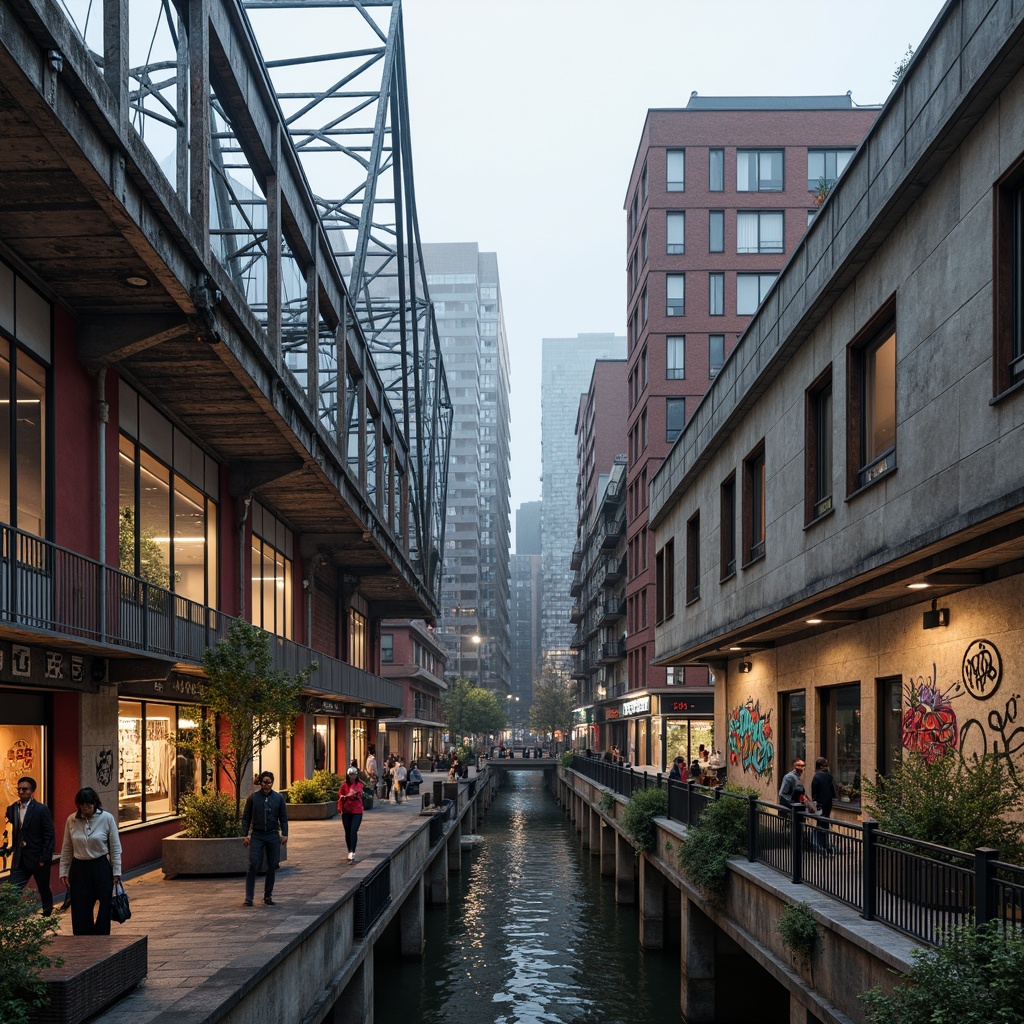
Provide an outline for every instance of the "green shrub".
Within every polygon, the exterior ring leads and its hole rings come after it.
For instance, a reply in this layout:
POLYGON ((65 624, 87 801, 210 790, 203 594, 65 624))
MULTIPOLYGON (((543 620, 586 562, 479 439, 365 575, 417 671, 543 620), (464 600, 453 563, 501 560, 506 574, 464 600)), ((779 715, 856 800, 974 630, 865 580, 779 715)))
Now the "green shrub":
POLYGON ((1010 820, 1024 810, 1024 796, 1012 779, 1009 762, 1004 755, 987 754, 979 758, 965 759, 956 751, 930 762, 922 755, 913 752, 896 761, 889 776, 863 782, 868 809, 883 831, 967 852, 979 847, 997 848, 1001 860, 1018 864, 1024 863, 1024 849, 1020 821, 1010 820))
POLYGON ((316 780, 297 779, 290 784, 285 796, 289 803, 300 804, 309 804, 325 802, 321 787, 316 780))
MULTIPOLYGON (((680 847, 678 856, 679 864, 687 878, 712 902, 718 902, 724 894, 728 872, 727 863, 729 858, 744 851, 747 845, 748 804, 744 801, 724 797, 709 804, 694 824, 690 825, 680 847)), ((747 796, 749 791, 728 785, 726 792, 747 796)))
POLYGON ((914 965, 888 995, 879 987, 862 994, 869 1020, 874 1024, 919 1024, 926 1021, 965 1024, 1020 1024, 1024 1021, 1024 935, 1017 929, 1004 931, 996 922, 985 925, 958 929, 950 933, 945 944, 937 949, 913 951, 914 965))
POLYGON ((50 1003, 49 992, 39 973, 43 969, 62 965, 63 959, 49 957, 44 950, 59 927, 58 916, 40 917, 37 912, 34 892, 24 891, 12 885, 0 884, 0 1018, 7 1024, 27 1024, 32 1011, 38 1012, 50 1003))
POLYGON ((563 768, 567 768, 571 765, 574 754, 572 750, 565 750, 560 757, 560 763, 563 768))
POLYGON ((614 795, 611 791, 607 791, 602 794, 599 804, 600 809, 606 814, 610 815, 615 805, 615 800, 614 795))
POLYGON ((630 837, 632 844, 638 853, 647 852, 654 848, 656 832, 654 822, 655 817, 667 815, 668 801, 667 790, 660 788, 651 788, 634 793, 619 818, 621 824, 630 837))
POLYGON ((791 951, 798 962, 804 966, 809 966, 819 942, 819 927, 817 921, 809 907, 805 903, 788 904, 783 911, 778 922, 778 930, 785 944, 791 951))
POLYGON ((331 771, 323 769, 314 771, 312 778, 312 782, 317 785, 321 794, 320 802, 327 802, 336 801, 341 785, 345 780, 343 776, 331 771))
POLYGON ((219 791, 207 789, 200 793, 188 794, 180 799, 178 806, 178 813, 182 823, 185 836, 189 838, 228 838, 241 836, 241 822, 235 816, 235 797, 219 791))

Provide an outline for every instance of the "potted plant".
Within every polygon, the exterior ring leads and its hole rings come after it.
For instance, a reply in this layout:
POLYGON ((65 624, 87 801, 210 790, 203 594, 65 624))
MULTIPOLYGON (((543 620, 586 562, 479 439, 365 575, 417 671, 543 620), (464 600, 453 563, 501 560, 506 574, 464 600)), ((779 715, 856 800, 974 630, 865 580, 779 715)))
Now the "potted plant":
POLYGON ((193 738, 176 740, 178 748, 215 765, 233 786, 233 796, 208 792, 181 799, 179 814, 184 807, 186 820, 191 808, 210 822, 163 839, 164 874, 246 872, 248 861, 246 848, 239 841, 243 791, 247 794, 251 768, 256 752, 291 727, 300 711, 299 699, 303 686, 318 666, 315 662, 293 676, 273 668, 270 634, 242 620, 234 621, 225 637, 204 653, 204 667, 208 683, 205 695, 208 708, 220 720, 220 737, 211 716, 202 717, 196 708, 190 716, 202 722, 193 738), (231 839, 242 859, 240 868, 213 849, 212 839, 231 839), (225 835, 201 834, 205 830, 229 832, 225 835))
POLYGON ((314 820, 330 818, 337 814, 337 796, 342 780, 337 774, 323 770, 316 770, 310 780, 299 779, 292 782, 284 795, 288 804, 287 814, 290 820, 314 820))

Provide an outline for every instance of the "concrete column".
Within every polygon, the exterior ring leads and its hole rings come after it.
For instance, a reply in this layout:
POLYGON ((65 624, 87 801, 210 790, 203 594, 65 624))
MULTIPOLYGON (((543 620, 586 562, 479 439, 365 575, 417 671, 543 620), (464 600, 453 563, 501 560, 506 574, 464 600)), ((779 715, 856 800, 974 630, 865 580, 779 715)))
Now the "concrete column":
POLYGON ((578 829, 581 839, 581 847, 584 851, 589 850, 590 846, 591 832, 591 819, 594 815, 589 806, 585 802, 581 802, 581 814, 578 823, 578 829))
POLYGON ((691 1024, 715 1024, 715 925, 698 907, 684 896, 681 913, 681 981, 680 1004, 683 1018, 691 1024))
POLYGON ((589 848, 591 855, 596 857, 600 856, 601 848, 601 837, 603 822, 599 813, 595 809, 591 809, 589 817, 590 821, 589 848))
POLYGON ((616 832, 612 826, 602 821, 600 829, 599 851, 600 855, 600 874, 604 877, 613 877, 615 873, 615 844, 616 832))
POLYGON ((461 838, 462 834, 461 821, 451 829, 447 842, 448 868, 449 873, 457 873, 461 872, 461 838))
POLYGON ((630 905, 634 903, 636 896, 635 891, 636 857, 634 847, 621 835, 616 832, 615 845, 615 903, 630 905))
POLYGON ((643 949, 661 949, 664 945, 664 895, 665 879, 661 872, 646 857, 640 857, 640 944, 643 949))
POLYGON ((425 883, 421 877, 402 905, 399 916, 400 942, 400 949, 403 957, 418 959, 422 957, 425 943, 424 936, 424 905, 425 883))
POLYGON ((362 963, 356 971, 352 979, 334 1005, 328 1018, 334 1024, 373 1024, 374 1019, 373 978, 373 950, 369 947, 362 963))
POLYGON ((448 851, 446 845, 439 852, 429 866, 426 880, 428 888, 426 899, 433 906, 446 904, 449 898, 448 881, 448 851))

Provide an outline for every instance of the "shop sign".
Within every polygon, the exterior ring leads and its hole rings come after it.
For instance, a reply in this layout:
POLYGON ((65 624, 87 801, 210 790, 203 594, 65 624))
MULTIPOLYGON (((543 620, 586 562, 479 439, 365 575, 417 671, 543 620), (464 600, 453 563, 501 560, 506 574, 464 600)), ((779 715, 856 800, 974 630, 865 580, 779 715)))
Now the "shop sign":
POLYGON ((84 690, 91 686, 92 659, 82 655, 34 646, 8 642, 0 642, 0 682, 18 685, 38 686, 65 689, 84 690))
POLYGON ((665 716, 699 716, 706 717, 714 714, 714 696, 713 692, 695 694, 691 693, 676 695, 660 695, 660 713, 665 716))
POLYGON ((305 714, 340 717, 351 715, 355 709, 354 705, 349 705, 337 700, 313 696, 304 696, 299 704, 305 714))
POLYGON ((167 700, 180 704, 205 704, 209 684, 205 678, 177 673, 172 673, 166 680, 160 679, 126 681, 118 683, 118 690, 121 695, 167 700))
POLYGON ((622 717, 630 717, 649 713, 651 708, 651 699, 649 695, 644 696, 625 701, 620 705, 620 713, 622 717))
POLYGON ((573 719, 574 725, 583 725, 590 724, 593 719, 593 708, 588 707, 573 710, 573 719))

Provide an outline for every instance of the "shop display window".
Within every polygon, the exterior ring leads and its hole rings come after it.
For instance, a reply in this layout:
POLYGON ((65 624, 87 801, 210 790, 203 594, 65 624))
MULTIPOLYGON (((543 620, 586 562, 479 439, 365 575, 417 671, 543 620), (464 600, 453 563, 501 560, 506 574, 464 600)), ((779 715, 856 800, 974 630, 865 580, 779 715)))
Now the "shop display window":
POLYGON ((201 764, 191 755, 175 747, 175 737, 187 735, 200 724, 192 718, 196 713, 196 708, 180 709, 175 705, 138 701, 120 701, 118 723, 118 819, 120 824, 133 824, 173 815, 182 796, 201 787, 201 764))

